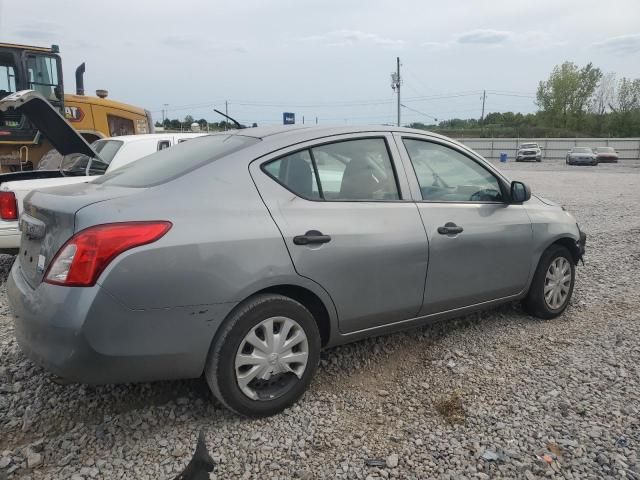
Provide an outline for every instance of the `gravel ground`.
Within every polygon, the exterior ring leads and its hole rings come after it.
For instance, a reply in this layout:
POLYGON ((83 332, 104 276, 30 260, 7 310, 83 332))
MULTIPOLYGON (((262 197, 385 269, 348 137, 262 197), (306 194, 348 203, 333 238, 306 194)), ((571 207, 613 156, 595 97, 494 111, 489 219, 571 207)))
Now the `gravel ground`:
MULTIPOLYGON (((312 388, 296 406, 275 417, 256 421, 235 417, 215 403, 202 380, 111 386, 61 385, 23 356, 15 342, 3 287, 0 292, 0 477, 41 479, 138 478, 173 478, 189 461, 199 430, 205 428, 207 446, 217 465, 210 478, 408 478, 640 478, 640 347, 639 270, 640 266, 640 161, 594 167, 567 167, 559 162, 501 165, 511 177, 529 182, 535 191, 568 207, 589 235, 586 265, 577 268, 577 285, 571 305, 562 317, 548 322, 532 319, 514 305, 413 331, 372 339, 326 351, 312 388)), ((12 258, 0 258, 0 273, 5 275, 12 258)))

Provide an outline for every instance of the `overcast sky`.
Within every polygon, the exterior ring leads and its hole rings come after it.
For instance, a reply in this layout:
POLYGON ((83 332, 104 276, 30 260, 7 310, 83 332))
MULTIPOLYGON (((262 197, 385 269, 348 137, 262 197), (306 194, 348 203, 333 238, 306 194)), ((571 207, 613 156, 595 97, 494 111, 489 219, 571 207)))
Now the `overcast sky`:
POLYGON ((414 110, 403 109, 403 123, 460 117, 480 117, 482 89, 501 92, 487 94, 486 111, 535 111, 534 98, 538 81, 547 77, 553 66, 569 59, 581 65, 591 61, 605 72, 616 72, 619 76, 640 77, 640 0, 535 0, 452 0, 448 2, 425 0, 243 0, 235 2, 203 1, 88 1, 0 0, 0 40, 8 42, 41 45, 59 44, 61 50, 67 93, 74 90, 74 69, 80 62, 86 61, 85 85, 89 93, 104 87, 112 98, 148 108, 158 120, 164 104, 169 104, 169 116, 182 118, 187 114, 219 121, 212 108, 224 109, 224 101, 229 100, 229 113, 244 123, 281 123, 283 110, 295 112, 298 122, 319 119, 319 123, 391 123, 395 121, 394 98, 389 79, 398 55, 402 61, 404 105, 414 110))

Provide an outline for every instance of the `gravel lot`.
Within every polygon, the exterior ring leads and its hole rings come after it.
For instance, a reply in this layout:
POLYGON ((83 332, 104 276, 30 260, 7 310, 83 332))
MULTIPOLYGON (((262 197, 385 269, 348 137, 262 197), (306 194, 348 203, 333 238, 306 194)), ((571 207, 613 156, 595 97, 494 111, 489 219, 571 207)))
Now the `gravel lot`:
MULTIPOLYGON (((153 479, 172 478, 186 465, 194 448, 198 431, 204 427, 209 451, 217 464, 210 478, 416 478, 640 478, 640 294, 640 161, 594 167, 567 167, 558 161, 538 164, 503 164, 511 177, 529 182, 535 191, 564 205, 573 212, 588 235, 586 266, 577 268, 577 285, 571 306, 561 318, 544 322, 524 315, 517 304, 418 330, 372 339, 324 352, 321 367, 309 393, 297 405, 277 417, 255 421, 234 417, 214 402, 203 380, 98 387, 55 384, 52 377, 24 357, 15 341, 4 289, 0 286, 0 478, 122 478, 153 479)), ((12 258, 0 258, 3 280, 12 258)))

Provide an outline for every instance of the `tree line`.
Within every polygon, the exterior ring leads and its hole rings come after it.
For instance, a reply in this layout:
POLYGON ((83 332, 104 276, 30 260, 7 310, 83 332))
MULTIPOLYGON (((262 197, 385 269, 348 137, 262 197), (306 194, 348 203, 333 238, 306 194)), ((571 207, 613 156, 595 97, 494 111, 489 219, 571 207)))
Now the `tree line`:
MULTIPOLYGON (((192 124, 197 123, 201 131, 220 131, 239 128, 233 123, 228 121, 210 122, 203 118, 196 120, 192 115, 186 115, 183 120, 177 119, 170 119, 166 118, 163 122, 157 121, 155 123, 155 127, 162 127, 166 130, 181 131, 192 131, 192 124)), ((246 126, 242 124, 242 128, 246 128, 246 126)), ((255 123, 253 126, 257 126, 255 123)))
POLYGON ((572 62, 565 62, 553 69, 547 80, 540 81, 536 93, 537 112, 528 114, 513 112, 493 112, 486 115, 484 119, 462 119, 456 118, 429 125, 418 122, 412 123, 411 127, 442 131, 455 135, 466 134, 490 137, 495 136, 509 137, 513 136, 530 137, 546 136, 555 137, 590 136, 633 137, 640 136, 640 80, 623 77, 619 78, 613 73, 604 73, 591 63, 581 67, 572 62))

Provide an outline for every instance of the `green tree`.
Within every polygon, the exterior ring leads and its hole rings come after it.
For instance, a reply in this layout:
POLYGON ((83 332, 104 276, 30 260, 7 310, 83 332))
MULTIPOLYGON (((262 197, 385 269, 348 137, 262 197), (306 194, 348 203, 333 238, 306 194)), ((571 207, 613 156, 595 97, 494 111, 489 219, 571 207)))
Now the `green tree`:
POLYGON ((614 101, 611 105, 612 110, 622 113, 626 113, 635 110, 640 110, 640 79, 631 79, 623 77, 618 84, 616 97, 614 101))
POLYGON ((601 69, 594 67, 591 62, 581 68, 572 62, 564 62, 563 64, 555 67, 547 80, 539 83, 536 97, 537 103, 545 117, 547 117, 552 125, 566 127, 580 119, 586 112, 598 84, 602 77, 601 69))

